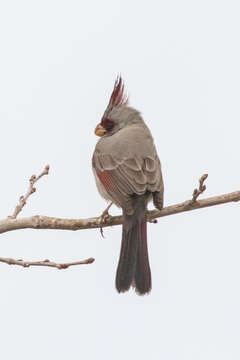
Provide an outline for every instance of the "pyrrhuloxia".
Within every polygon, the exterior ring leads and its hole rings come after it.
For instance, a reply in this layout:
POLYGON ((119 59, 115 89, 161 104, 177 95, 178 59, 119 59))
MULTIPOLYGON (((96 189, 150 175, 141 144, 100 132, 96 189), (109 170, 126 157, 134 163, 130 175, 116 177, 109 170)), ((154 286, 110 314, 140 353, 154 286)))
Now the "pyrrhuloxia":
POLYGON ((108 105, 100 123, 95 130, 95 134, 101 137, 96 146, 92 160, 92 164, 98 190, 101 195, 107 200, 122 208, 123 214, 122 241, 120 255, 116 277, 116 287, 119 293, 127 291, 132 284, 138 294, 142 295, 151 292, 151 272, 149 264, 147 242, 147 226, 146 217, 147 203, 152 199, 156 208, 161 209, 163 205, 163 193, 164 187, 162 177, 160 161, 158 157, 151 133, 138 111, 128 105, 128 101, 124 94, 124 86, 121 77, 116 82, 108 105))

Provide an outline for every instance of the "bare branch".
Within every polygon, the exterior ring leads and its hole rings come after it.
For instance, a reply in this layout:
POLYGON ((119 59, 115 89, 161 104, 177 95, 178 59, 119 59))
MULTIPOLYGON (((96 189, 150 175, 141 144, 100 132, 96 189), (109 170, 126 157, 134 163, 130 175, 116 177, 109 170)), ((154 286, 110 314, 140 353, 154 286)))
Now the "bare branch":
POLYGON ((65 263, 56 263, 51 261, 47 259, 42 261, 30 261, 28 262, 21 259, 6 258, 0 257, 0 262, 6 263, 10 265, 16 265, 24 267, 37 266, 53 267, 59 269, 59 270, 63 269, 67 269, 68 267, 76 265, 89 264, 93 263, 96 260, 93 258, 89 258, 81 261, 65 263))
POLYGON ((43 171, 37 176, 33 174, 29 180, 29 187, 25 195, 20 196, 19 200, 19 204, 16 207, 14 211, 13 215, 9 216, 9 218, 16 219, 16 218, 26 204, 28 197, 36 191, 36 188, 33 186, 40 178, 49 173, 50 166, 48 165, 46 165, 43 171))
MULTIPOLYGON (((13 215, 8 217, 7 219, 0 220, 0 233, 21 229, 44 229, 67 230, 77 231, 75 230, 100 228, 101 232, 103 227, 107 227, 122 224, 123 220, 123 216, 111 216, 107 213, 111 204, 110 204, 103 214, 99 217, 84 219, 67 219, 36 215, 35 216, 17 219, 17 216, 24 207, 29 196, 36 191, 33 185, 43 176, 49 174, 49 166, 48 164, 38 176, 34 175, 30 178, 28 191, 25 195, 20 197, 19 202, 14 211, 13 215)), ((240 201, 240 190, 234 192, 212 197, 206 198, 202 200, 197 200, 200 194, 202 194, 206 189, 204 182, 208 176, 208 174, 204 174, 199 180, 199 187, 194 190, 191 200, 165 207, 161 210, 152 210, 147 212, 147 220, 151 223, 157 223, 157 218, 171 215, 183 212, 231 202, 236 202, 240 201)), ((90 264, 94 262, 95 258, 90 258, 81 261, 64 263, 56 263, 47 259, 42 261, 25 261, 21 259, 17 259, 0 257, 0 262, 6 263, 10 265, 16 265, 24 267, 39 266, 53 267, 59 269, 65 269, 71 266, 85 264, 90 264)))
POLYGON ((197 188, 194 189, 192 197, 192 203, 196 202, 198 197, 199 197, 199 195, 203 193, 206 189, 206 185, 204 185, 204 181, 207 179, 208 175, 209 174, 204 174, 204 176, 203 174, 199 180, 199 186, 198 190, 197 188))
MULTIPOLYGON (((96 228, 113 226, 122 224, 123 219, 122 216, 112 216, 103 223, 101 223, 101 218, 97 217, 84 219, 71 219, 42 216, 37 215, 35 216, 17 219, 8 218, 0 221, 0 233, 4 233, 9 231, 28 228, 31 229, 47 229, 70 230, 92 229, 96 228)), ((191 200, 165 207, 161 210, 152 210, 147 212, 148 221, 152 221, 153 219, 193 210, 227 203, 240 201, 240 190, 234 192, 207 198, 193 202, 191 200)))

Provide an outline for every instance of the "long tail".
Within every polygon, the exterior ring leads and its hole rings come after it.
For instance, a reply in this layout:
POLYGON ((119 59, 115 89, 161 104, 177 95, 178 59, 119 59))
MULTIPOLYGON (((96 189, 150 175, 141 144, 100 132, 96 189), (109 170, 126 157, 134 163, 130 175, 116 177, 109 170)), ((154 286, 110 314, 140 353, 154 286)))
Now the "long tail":
POLYGON ((146 211, 146 198, 143 194, 142 196, 137 196, 134 201, 134 215, 128 215, 123 213, 122 241, 120 255, 116 277, 116 287, 119 293, 129 290, 130 286, 133 286, 139 295, 143 295, 151 291, 151 272, 149 264, 147 242, 147 225, 145 217, 146 211))

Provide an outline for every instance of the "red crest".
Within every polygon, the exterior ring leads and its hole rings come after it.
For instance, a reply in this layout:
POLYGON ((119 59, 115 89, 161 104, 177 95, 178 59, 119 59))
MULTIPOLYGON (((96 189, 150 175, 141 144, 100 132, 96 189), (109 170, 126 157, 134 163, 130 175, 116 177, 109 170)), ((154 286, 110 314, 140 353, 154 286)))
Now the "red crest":
POLYGON ((109 103, 107 109, 108 110, 113 109, 111 108, 119 106, 123 105, 127 105, 128 101, 128 99, 124 92, 124 84, 120 75, 115 82, 113 91, 111 95, 109 103))

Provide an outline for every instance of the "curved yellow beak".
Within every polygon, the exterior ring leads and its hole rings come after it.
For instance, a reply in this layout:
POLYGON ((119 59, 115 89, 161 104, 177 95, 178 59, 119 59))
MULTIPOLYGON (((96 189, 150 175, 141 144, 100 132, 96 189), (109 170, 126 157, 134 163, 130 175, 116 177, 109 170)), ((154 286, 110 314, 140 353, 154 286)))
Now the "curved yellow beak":
POLYGON ((98 124, 95 130, 95 135, 99 136, 99 137, 103 136, 106 132, 106 129, 100 124, 98 124))

